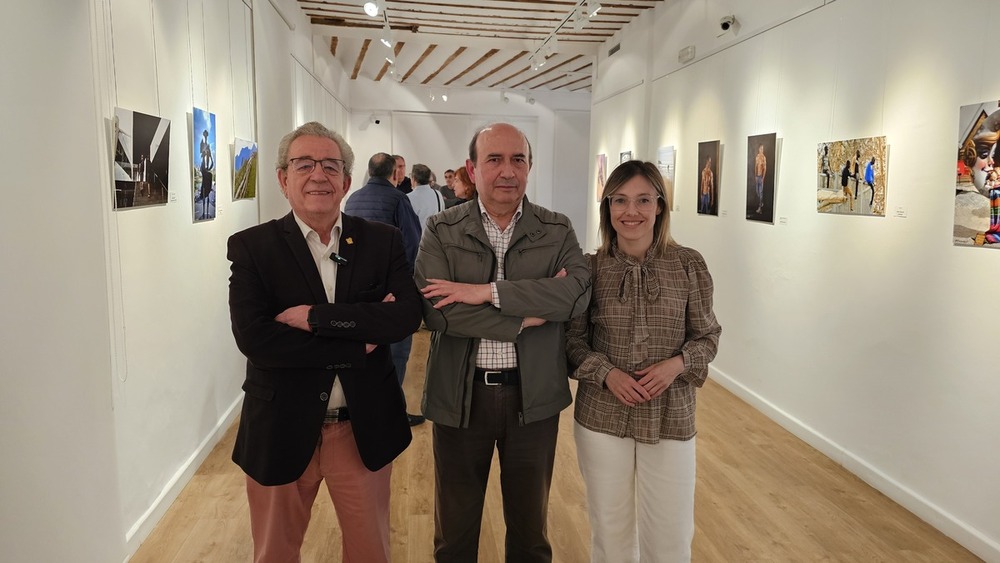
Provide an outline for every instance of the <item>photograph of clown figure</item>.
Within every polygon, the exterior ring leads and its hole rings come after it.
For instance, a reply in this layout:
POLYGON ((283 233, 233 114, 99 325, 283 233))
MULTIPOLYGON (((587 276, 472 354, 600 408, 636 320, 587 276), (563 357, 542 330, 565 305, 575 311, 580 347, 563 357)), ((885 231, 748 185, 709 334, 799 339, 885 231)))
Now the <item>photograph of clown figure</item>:
POLYGON ((960 107, 955 200, 953 243, 958 246, 972 246, 1000 248, 1000 144, 1000 102, 992 101, 960 107))

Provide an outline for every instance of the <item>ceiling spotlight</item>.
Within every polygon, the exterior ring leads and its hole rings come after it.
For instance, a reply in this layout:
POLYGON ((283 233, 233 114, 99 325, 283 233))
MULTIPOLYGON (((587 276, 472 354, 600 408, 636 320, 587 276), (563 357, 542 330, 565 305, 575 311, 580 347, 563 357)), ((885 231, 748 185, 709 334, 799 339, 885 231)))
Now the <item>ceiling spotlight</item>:
POLYGON ((379 7, 377 2, 373 1, 367 1, 364 5, 364 11, 368 16, 372 17, 376 17, 378 13, 379 7))
POLYGON ((534 105, 536 101, 535 98, 530 95, 529 94, 526 98, 527 103, 530 105, 534 105))
POLYGON ((602 9, 602 5, 598 1, 594 0, 588 0, 587 3, 586 13, 588 18, 593 18, 602 9))
POLYGON ((446 92, 441 95, 441 97, 442 101, 447 102, 449 97, 447 92, 446 92))
POLYGON ((536 71, 545 65, 547 61, 546 56, 540 47, 540 50, 533 54, 529 61, 531 65, 531 69, 536 71))
POLYGON ((382 36, 380 40, 382 44, 388 48, 392 48, 392 39, 391 28, 388 22, 386 21, 383 28, 382 36))
POLYGON ((386 62, 390 65, 394 65, 394 61, 390 56, 386 56, 385 59, 386 62))
POLYGON ((433 102, 436 100, 436 97, 432 90, 429 93, 429 99, 432 103, 433 102))
POLYGON ((500 92, 502 102, 505 103, 509 103, 510 99, 506 93, 505 91, 501 90, 501 94, 500 92))
POLYGON ((581 7, 574 10, 572 18, 574 31, 580 31, 583 29, 585 22, 585 15, 581 7))

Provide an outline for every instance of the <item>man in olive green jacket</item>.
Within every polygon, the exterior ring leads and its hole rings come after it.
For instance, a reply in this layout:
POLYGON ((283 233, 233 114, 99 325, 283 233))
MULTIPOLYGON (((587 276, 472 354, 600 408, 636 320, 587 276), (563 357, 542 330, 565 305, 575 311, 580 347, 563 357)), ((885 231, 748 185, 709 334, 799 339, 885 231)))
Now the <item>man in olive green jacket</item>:
POLYGON ((499 453, 504 510, 507 527, 507 561, 552 561, 546 530, 547 503, 558 430, 558 414, 572 402, 568 384, 563 323, 583 312, 589 304, 591 275, 569 219, 529 202, 523 197, 532 153, 523 133, 509 124, 492 124, 480 130, 473 138, 466 167, 477 188, 479 198, 436 214, 426 224, 416 262, 415 279, 425 298, 424 321, 432 332, 422 412, 432 422, 436 480, 435 557, 437 561, 476 561, 483 503, 494 447, 499 453))

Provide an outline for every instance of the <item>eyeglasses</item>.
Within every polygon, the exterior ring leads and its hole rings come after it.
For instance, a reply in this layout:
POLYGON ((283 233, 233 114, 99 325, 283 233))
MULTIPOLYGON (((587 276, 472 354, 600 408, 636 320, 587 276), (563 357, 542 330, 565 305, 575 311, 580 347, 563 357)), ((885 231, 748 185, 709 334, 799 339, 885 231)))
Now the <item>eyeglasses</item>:
POLYGON ((345 161, 338 159, 328 159, 318 160, 308 157, 289 158, 289 167, 296 173, 305 175, 313 172, 317 164, 320 164, 322 171, 329 176, 338 176, 344 173, 345 161))
POLYGON ((641 195, 633 199, 625 196, 617 195, 611 195, 606 197, 611 208, 618 210, 626 210, 630 203, 634 204, 636 208, 641 211, 647 211, 653 209, 657 204, 660 197, 651 195, 641 195))

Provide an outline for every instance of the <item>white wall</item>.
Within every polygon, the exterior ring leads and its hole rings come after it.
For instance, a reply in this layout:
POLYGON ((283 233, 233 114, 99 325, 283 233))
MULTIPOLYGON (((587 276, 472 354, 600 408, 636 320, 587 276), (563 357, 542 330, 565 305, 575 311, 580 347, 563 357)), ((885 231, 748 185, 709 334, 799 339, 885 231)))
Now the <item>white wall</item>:
POLYGON ((108 327, 107 282, 97 143, 103 139, 101 123, 96 118, 89 30, 91 15, 88 2, 42 0, 8 7, 0 21, 0 65, 4 76, 0 90, 0 118, 5 132, 0 137, 0 164, 5 172, 0 220, 4 267, 0 282, 0 430, 0 549, 3 560, 47 562, 70 561, 95 562, 121 561, 123 554, 110 378, 111 345, 108 327))
MULTIPOLYGON (((237 413, 244 360, 232 340, 228 322, 226 240, 229 234, 257 223, 257 200, 231 201, 233 138, 257 139, 253 93, 252 10, 241 0, 135 0, 113 3, 93 2, 109 25, 94 32, 96 56, 109 62, 97 75, 100 119, 108 119, 116 106, 170 119, 170 194, 166 205, 115 211, 106 200, 104 212, 108 227, 113 348, 112 380, 121 511, 129 553, 139 545, 237 413), (190 164, 192 146, 190 116, 193 105, 217 114, 217 219, 194 224, 190 164)), ((107 169, 102 170, 101 184, 111 186, 107 169)), ((106 147, 101 147, 101 157, 110 159, 106 147)))
POLYGON ((725 331, 711 375, 789 429, 987 561, 1000 561, 999 408, 1000 400, 994 326, 1000 311, 989 280, 1000 279, 1000 252, 951 246, 958 111, 961 105, 1000 98, 1000 76, 969 52, 970 38, 993 37, 990 26, 1000 15, 1000 4, 990 0, 961 0, 944 9, 933 0, 839 0, 835 2, 780 0, 730 2, 694 1, 665 3, 623 31, 622 52, 601 59, 593 113, 591 154, 605 152, 613 164, 619 151, 640 146, 638 157, 652 160, 659 145, 677 146, 676 211, 671 218, 674 236, 705 254, 716 283, 716 309, 725 331), (815 201, 816 147, 819 142, 884 135, 890 147, 886 218, 817 214, 815 201), (775 226, 744 220, 746 137, 776 131, 780 142, 775 226), (716 139, 723 141, 720 218, 696 215, 697 142, 716 139), (744 23, 739 36, 715 37, 719 16, 734 12, 744 23), (694 43, 700 57, 687 67, 676 63, 678 49, 694 43), (621 86, 639 84, 618 94, 621 86))
MULTIPOLYGON (((573 212, 583 221, 584 215, 573 205, 564 202, 586 191, 587 141, 588 130, 580 126, 579 119, 588 115, 590 97, 588 93, 533 92, 536 104, 528 104, 524 93, 508 92, 509 102, 502 102, 498 90, 451 90, 448 102, 440 100, 441 89, 435 88, 436 100, 431 101, 429 88, 399 84, 387 77, 378 82, 362 78, 350 83, 351 99, 356 101, 346 135, 356 153, 355 188, 361 188, 368 160, 376 152, 400 154, 406 158, 408 169, 417 163, 427 164, 436 174, 442 185, 444 170, 463 165, 468 156, 468 145, 474 132, 481 126, 494 121, 506 121, 522 128, 532 145, 534 164, 528 180, 527 197, 532 201, 561 212, 573 212), (373 114, 381 121, 377 126, 369 121, 373 114)), ((582 240, 584 231, 582 222, 577 227, 582 240)))
POLYGON ((340 64, 329 52, 329 46, 311 34, 312 27, 296 3, 290 0, 275 0, 281 11, 296 27, 292 31, 270 1, 256 0, 255 5, 255 44, 261 167, 259 188, 260 220, 264 221, 285 216, 291 209, 280 191, 274 169, 279 141, 284 135, 305 122, 316 120, 337 131, 342 130, 349 119, 349 94, 340 64))
MULTIPOLYGON (((204 0, 92 0, 56 3, 45 0, 8 9, 0 34, 10 46, 0 55, 7 78, 0 93, 4 130, 0 160, 10 172, 4 188, 3 228, 8 269, 2 279, 2 382, 0 447, 5 452, 0 493, 0 546, 10 560, 103 562, 127 560, 155 525, 238 412, 244 363, 228 328, 226 240, 231 233, 288 212, 272 172, 279 137, 303 121, 317 119, 340 131, 349 130, 351 85, 324 42, 317 38, 294 1, 204 0), (111 121, 115 106, 171 119, 170 197, 165 205, 115 211, 111 187, 111 121), (217 219, 199 223, 192 222, 190 113, 193 105, 216 113, 218 133, 217 219), (259 141, 261 162, 257 201, 231 201, 232 140, 236 136, 259 141)), ((553 108, 506 113, 537 139, 537 154, 551 164, 562 126, 553 108)), ((585 114, 590 98, 574 94, 558 110, 585 114)), ((547 186, 538 197, 551 199, 555 189, 547 186)), ((411 104, 408 115, 416 116, 424 109, 411 104)))
POLYGON ((9 171, 1 210, 6 268, 0 287, 2 389, 0 405, 2 464, 0 471, 0 544, 5 561, 122 562, 136 549, 236 415, 245 365, 229 331, 225 242, 229 234, 257 223, 263 200, 231 201, 233 137, 260 140, 262 164, 259 190, 286 207, 270 174, 278 138, 292 128, 296 115, 346 123, 347 109, 331 102, 331 92, 345 91, 335 68, 323 65, 330 56, 314 44, 311 28, 294 1, 283 0, 283 12, 299 18, 290 31, 269 2, 234 0, 89 0, 70 2, 44 0, 8 7, 0 27, 4 76, 0 104, 5 133, 0 141, 0 163, 9 171), (111 184, 111 120, 116 106, 171 119, 170 197, 165 205, 114 211, 111 184), (216 113, 218 130, 217 219, 195 224, 192 220, 190 114, 194 105, 216 113), (267 103, 259 128, 255 87, 267 103), (305 60, 305 79, 290 63, 305 60))

